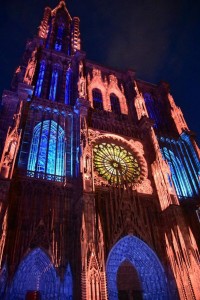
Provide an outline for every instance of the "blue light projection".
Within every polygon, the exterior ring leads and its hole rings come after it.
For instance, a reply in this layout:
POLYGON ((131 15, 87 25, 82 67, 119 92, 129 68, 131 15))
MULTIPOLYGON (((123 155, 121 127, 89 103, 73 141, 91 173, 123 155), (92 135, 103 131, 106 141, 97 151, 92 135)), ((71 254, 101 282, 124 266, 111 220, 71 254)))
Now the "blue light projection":
POLYGON ((178 141, 161 138, 162 146, 161 150, 163 157, 169 164, 175 189, 178 196, 180 198, 192 197, 199 194, 200 188, 200 184, 198 176, 200 168, 199 167, 199 161, 197 156, 194 150, 194 148, 188 136, 184 133, 178 141))
POLYGON ((39 291, 43 299, 50 299, 48 300, 58 299, 58 285, 59 281, 54 267, 48 256, 38 247, 27 256, 25 258, 21 263, 15 275, 10 291, 9 300, 20 300, 25 298, 27 291, 39 291))
MULTIPOLYGON (((73 287, 72 274, 71 269, 69 264, 68 264, 65 275, 64 279, 63 292, 63 300, 70 299, 68 300, 73 299, 73 287)), ((62 300, 62 297, 61 298, 62 300)))
POLYGON ((157 109, 156 110, 155 102, 151 95, 147 93, 145 93, 144 96, 144 98, 146 106, 149 116, 153 121, 154 119, 155 124, 154 127, 158 128, 160 122, 159 113, 157 109))
POLYGON ((113 93, 111 93, 110 96, 111 108, 112 112, 117 113, 115 114, 120 114, 121 112, 119 98, 113 93))
POLYGON ((28 162, 28 170, 36 172, 42 172, 48 174, 52 174, 61 176, 65 175, 64 165, 65 159, 65 135, 64 131, 55 121, 51 120, 46 120, 36 125, 33 131, 33 135, 32 140, 28 162))
POLYGON ((52 73, 51 84, 50 89, 49 100, 55 101, 56 99, 56 95, 58 80, 58 70, 56 69, 54 69, 52 73))
POLYGON ((70 101, 71 87, 71 81, 72 71, 70 67, 69 67, 66 73, 66 79, 65 94, 65 104, 70 105, 70 101))
POLYGON ((157 300, 166 300, 170 299, 168 289, 166 277, 162 266, 158 258, 151 248, 141 240, 134 236, 128 235, 118 241, 111 250, 108 257, 106 267, 109 300, 118 300, 117 277, 118 270, 121 265, 124 261, 129 261, 133 266, 136 270, 140 281, 143 293, 142 292, 143 299, 148 300, 156 299, 157 300))
POLYGON ((26 256, 19 266, 17 271, 15 274, 10 290, 8 300, 21 300, 25 298, 27 291, 39 291, 42 299, 46 300, 50 300, 61 299, 59 300, 73 299, 73 290, 72 275, 70 265, 68 264, 65 275, 64 282, 61 282, 60 278, 58 277, 55 269, 49 257, 40 248, 36 248, 26 256))
POLYGON ((96 88, 92 90, 93 101, 93 105, 94 109, 98 109, 103 110, 103 106, 102 95, 101 91, 98 89, 96 88))
POLYGON ((42 96, 41 95, 41 92, 43 83, 45 70, 46 66, 45 61, 41 61, 40 66, 40 68, 37 82, 35 91, 35 95, 38 97, 42 96))
POLYGON ((7 268, 6 264, 4 264, 0 270, 0 299, 4 299, 4 294, 6 290, 6 284, 8 275, 7 268))
POLYGON ((62 49, 62 43, 64 28, 64 24, 61 24, 58 28, 57 32, 57 36, 55 44, 55 50, 57 51, 61 51, 62 49))

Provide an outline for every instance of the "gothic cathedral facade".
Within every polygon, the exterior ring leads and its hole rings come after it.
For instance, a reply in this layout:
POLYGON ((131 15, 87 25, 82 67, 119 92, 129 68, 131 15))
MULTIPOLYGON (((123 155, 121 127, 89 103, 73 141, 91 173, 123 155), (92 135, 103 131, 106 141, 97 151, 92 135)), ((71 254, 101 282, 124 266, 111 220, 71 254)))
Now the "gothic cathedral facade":
POLYGON ((199 149, 179 107, 177 107, 166 82, 156 85, 137 79, 133 71, 122 72, 111 69, 88 60, 81 48, 79 25, 79 18, 70 16, 65 1, 61 1, 54 10, 47 6, 36 37, 27 42, 22 64, 17 68, 12 81, 11 89, 3 92, 0 121, 0 299, 13 300, 62 300, 66 299, 87 300, 147 299, 152 300, 200 299, 199 269, 200 217, 199 149))

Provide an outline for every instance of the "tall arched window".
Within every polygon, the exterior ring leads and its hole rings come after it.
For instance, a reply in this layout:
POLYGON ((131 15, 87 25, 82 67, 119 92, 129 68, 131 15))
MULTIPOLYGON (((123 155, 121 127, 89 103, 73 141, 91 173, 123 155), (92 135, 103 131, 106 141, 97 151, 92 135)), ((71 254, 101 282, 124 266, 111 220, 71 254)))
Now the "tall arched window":
POLYGON ((43 83, 45 70, 46 64, 45 66, 45 61, 41 61, 40 66, 40 68, 37 82, 36 86, 35 95, 38 97, 40 97, 43 83))
POLYGON ((178 197, 182 198, 183 197, 192 197, 193 195, 193 193, 191 185, 183 163, 172 151, 165 147, 162 150, 164 158, 167 160, 170 167, 172 178, 178 197))
POLYGON ((64 170, 65 154, 65 137, 64 130, 54 121, 50 120, 46 120, 36 125, 34 129, 28 162, 28 170, 36 172, 42 172, 46 174, 51 174, 55 175, 64 176, 65 172, 64 170))
POLYGON ((147 108, 148 113, 151 119, 154 120, 155 124, 154 127, 158 128, 160 123, 161 123, 160 116, 160 114, 156 106, 156 102, 155 101, 151 95, 147 93, 145 93, 144 96, 145 103, 147 108))
POLYGON ((120 104, 119 99, 114 93, 111 93, 110 96, 111 109, 112 111, 113 112, 117 114, 121 114, 120 104))
POLYGON ((66 73, 66 79, 65 94, 65 104, 68 104, 69 106, 70 102, 71 86, 71 79, 72 71, 70 67, 69 67, 66 73))
POLYGON ((57 51, 61 51, 62 49, 63 31, 64 33, 64 24, 60 24, 58 27, 57 32, 57 36, 55 44, 55 50, 57 51))
POLYGON ((51 84, 50 89, 49 100, 55 101, 56 99, 56 95, 58 80, 58 69, 56 68, 54 68, 52 73, 51 84))
POLYGON ((102 95, 101 91, 98 89, 96 88, 92 90, 93 104, 94 109, 98 109, 103 110, 103 106, 102 95))

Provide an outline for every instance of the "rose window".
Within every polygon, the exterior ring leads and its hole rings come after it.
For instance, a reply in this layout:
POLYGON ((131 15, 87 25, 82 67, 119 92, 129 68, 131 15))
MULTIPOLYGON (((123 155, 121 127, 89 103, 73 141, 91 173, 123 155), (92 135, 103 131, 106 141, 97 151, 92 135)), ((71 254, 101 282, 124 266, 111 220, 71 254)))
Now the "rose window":
POLYGON ((95 145, 93 150, 94 152, 94 165, 95 171, 97 171, 99 175, 105 179, 110 183, 118 184, 129 183, 134 183, 138 182, 141 172, 141 170, 138 161, 134 155, 134 154, 127 150, 123 147, 113 143, 109 143, 103 142, 103 143, 95 145))

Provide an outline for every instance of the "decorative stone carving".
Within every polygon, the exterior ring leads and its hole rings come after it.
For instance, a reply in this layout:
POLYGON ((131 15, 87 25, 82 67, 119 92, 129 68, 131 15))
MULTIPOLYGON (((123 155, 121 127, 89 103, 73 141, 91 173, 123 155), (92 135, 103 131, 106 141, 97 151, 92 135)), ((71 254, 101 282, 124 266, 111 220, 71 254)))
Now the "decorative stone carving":
POLYGON ((24 78, 24 83, 29 84, 27 85, 31 85, 32 83, 33 77, 35 73, 35 70, 37 62, 36 56, 37 50, 36 48, 32 53, 31 58, 29 60, 28 64, 24 78))
POLYGON ((85 98, 86 96, 86 80, 84 76, 83 69, 83 63, 84 62, 80 61, 79 66, 79 77, 78 86, 79 98, 85 98))
POLYGON ((15 161, 17 154, 20 142, 21 136, 21 130, 19 130, 19 127, 21 118, 22 106, 22 101, 20 104, 19 111, 18 113, 14 115, 15 123, 14 127, 13 128, 9 127, 7 135, 3 152, 0 164, 0 176, 7 179, 12 177, 15 161))

